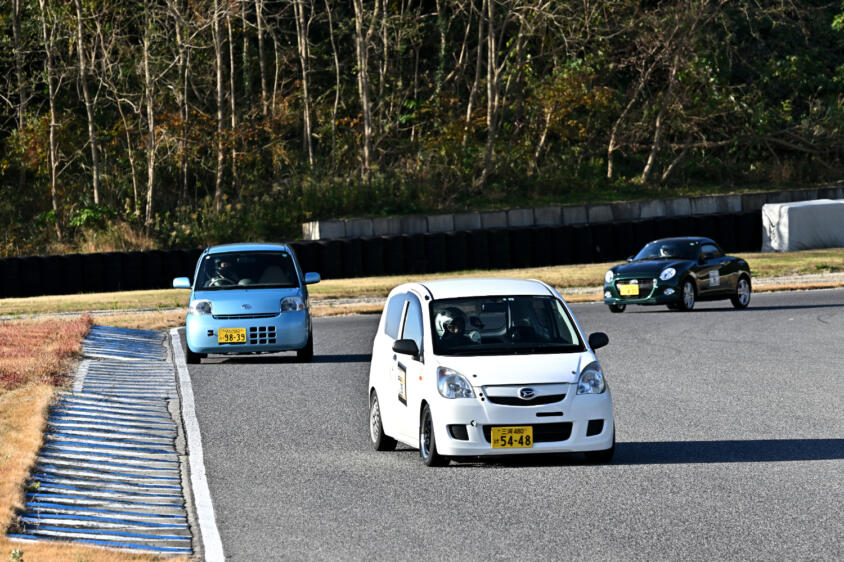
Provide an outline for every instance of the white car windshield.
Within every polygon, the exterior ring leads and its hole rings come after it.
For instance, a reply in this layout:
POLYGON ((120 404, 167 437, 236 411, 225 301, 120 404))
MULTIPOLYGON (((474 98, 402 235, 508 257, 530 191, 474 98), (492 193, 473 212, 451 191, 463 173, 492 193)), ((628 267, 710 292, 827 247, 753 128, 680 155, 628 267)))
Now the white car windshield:
POLYGON ((204 257, 199 272, 196 286, 197 290, 218 290, 252 288, 287 288, 298 287, 298 278, 292 257, 288 252, 251 251, 209 254, 204 257))
POLYGON ((562 303, 557 299, 550 296, 510 296, 506 297, 478 297, 436 300, 431 303, 431 327, 435 355, 505 355, 579 352, 585 349, 572 320, 562 303))

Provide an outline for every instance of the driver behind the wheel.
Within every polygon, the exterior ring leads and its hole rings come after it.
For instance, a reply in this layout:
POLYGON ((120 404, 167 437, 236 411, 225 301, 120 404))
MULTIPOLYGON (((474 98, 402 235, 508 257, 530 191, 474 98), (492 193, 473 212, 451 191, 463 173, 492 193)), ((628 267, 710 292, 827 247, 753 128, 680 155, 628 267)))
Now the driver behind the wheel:
POLYGON ((239 280, 239 277, 232 266, 231 262, 227 259, 223 258, 216 264, 214 276, 211 283, 214 284, 237 284, 239 280))
POLYGON ((448 346, 463 345, 475 343, 479 343, 481 339, 479 332, 473 330, 466 333, 466 317, 462 310, 456 307, 449 307, 438 312, 435 318, 435 325, 437 333, 440 337, 442 343, 448 346))

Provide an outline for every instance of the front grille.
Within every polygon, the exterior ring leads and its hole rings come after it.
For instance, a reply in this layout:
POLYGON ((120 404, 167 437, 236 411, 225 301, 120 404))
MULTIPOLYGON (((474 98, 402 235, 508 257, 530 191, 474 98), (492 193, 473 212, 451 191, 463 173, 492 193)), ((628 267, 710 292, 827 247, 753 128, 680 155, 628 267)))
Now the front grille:
POLYGON ((275 326, 251 326, 248 331, 248 337, 250 345, 271 344, 276 344, 276 330, 275 326))
MULTIPOLYGON (((572 422, 563 422, 561 423, 539 424, 533 425, 533 437, 535 443, 552 442, 565 441, 570 437, 572 429, 572 422)), ((488 443, 491 442, 491 427, 509 427, 507 426, 494 426, 484 425, 483 430, 485 439, 488 443)))
POLYGON ((639 294, 636 296, 621 296, 620 291, 618 288, 618 284, 630 284, 633 279, 622 279, 616 280, 615 285, 620 297, 624 299, 636 299, 648 297, 652 291, 654 286, 654 279, 650 278, 641 278, 634 280, 638 282, 639 290, 639 294))
POLYGON ((245 314, 235 314, 217 315, 213 315, 213 319, 224 320, 247 319, 259 319, 276 317, 279 313, 267 313, 245 314))
POLYGON ((527 401, 516 396, 490 396, 487 393, 486 397, 491 403, 500 405, 517 406, 528 406, 545 405, 561 401, 566 398, 566 394, 561 394, 538 396, 527 401))

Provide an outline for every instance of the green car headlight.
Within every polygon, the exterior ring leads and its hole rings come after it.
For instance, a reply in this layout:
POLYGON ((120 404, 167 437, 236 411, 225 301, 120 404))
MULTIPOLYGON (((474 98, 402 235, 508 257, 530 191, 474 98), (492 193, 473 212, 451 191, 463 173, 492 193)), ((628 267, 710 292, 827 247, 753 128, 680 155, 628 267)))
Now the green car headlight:
POLYGON ((659 280, 665 281, 669 280, 676 275, 676 270, 672 267, 668 267, 661 272, 659 276, 659 280))

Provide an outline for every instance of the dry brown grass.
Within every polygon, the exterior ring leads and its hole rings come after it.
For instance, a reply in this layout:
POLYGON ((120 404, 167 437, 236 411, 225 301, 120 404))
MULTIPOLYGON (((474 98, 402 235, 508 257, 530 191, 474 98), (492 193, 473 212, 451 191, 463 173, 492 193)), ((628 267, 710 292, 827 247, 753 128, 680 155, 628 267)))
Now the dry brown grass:
POLYGON ((44 383, 56 386, 62 384, 70 362, 81 351, 81 343, 91 324, 91 315, 83 315, 72 318, 0 323, 0 389, 10 390, 24 385, 44 383))
POLYGON ((186 562, 191 559, 185 556, 175 557, 162 557, 149 554, 136 553, 70 543, 56 542, 23 542, 11 541, 0 537, 0 560, 11 559, 10 553, 15 550, 21 550, 24 562, 55 562, 59 561, 78 562, 121 562, 166 560, 170 562, 186 562))
POLYGON ((96 316, 95 323, 101 325, 115 327, 146 330, 168 330, 173 327, 185 326, 186 308, 182 310, 169 310, 148 312, 132 313, 116 313, 96 316))

